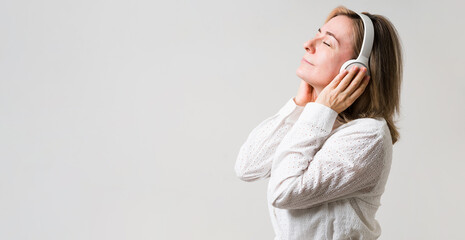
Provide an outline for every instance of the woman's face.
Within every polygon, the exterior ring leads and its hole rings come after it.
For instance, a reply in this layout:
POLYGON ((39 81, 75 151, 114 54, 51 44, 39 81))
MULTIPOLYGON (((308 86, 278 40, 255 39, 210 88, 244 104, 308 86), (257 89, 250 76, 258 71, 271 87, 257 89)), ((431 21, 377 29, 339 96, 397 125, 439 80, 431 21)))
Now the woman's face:
POLYGON ((321 27, 314 38, 304 43, 304 48, 306 52, 297 71, 297 75, 313 87, 318 92, 319 92, 330 83, 339 72, 340 68, 345 61, 352 59, 353 49, 353 31, 352 33, 353 24, 352 20, 346 16, 336 16, 321 27))

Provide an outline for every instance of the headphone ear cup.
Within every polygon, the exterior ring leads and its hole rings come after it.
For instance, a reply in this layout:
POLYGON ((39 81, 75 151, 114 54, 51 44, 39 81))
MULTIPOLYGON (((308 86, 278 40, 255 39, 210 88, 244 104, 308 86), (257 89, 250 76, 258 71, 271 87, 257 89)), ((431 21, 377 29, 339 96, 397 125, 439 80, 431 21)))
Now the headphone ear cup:
POLYGON ((357 61, 354 59, 347 61, 341 66, 340 72, 341 72, 345 69, 350 70, 350 68, 354 66, 358 66, 360 68, 364 67, 367 68, 367 71, 366 75, 370 75, 370 72, 368 66, 367 66, 361 62, 357 61))
POLYGON ((349 68, 352 64, 356 62, 356 60, 354 59, 352 59, 347 61, 341 66, 340 71, 341 72, 345 70, 345 69, 349 70, 349 68))

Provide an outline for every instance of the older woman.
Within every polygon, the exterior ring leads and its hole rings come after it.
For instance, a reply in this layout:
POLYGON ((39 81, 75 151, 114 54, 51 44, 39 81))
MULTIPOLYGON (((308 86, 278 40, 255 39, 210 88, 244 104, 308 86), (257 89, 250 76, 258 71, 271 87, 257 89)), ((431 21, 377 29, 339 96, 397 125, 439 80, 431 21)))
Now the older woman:
POLYGON ((271 220, 276 235, 275 240, 302 239, 377 239, 381 233, 381 227, 375 218, 390 170, 393 144, 398 140, 399 135, 393 119, 395 113, 399 113, 399 102, 402 73, 402 54, 396 30, 390 21, 385 17, 364 12, 372 26, 374 38, 367 65, 357 65, 341 70, 341 66, 347 61, 359 56, 365 36, 365 26, 360 14, 341 6, 333 10, 314 38, 304 44, 305 53, 296 74, 302 79, 296 96, 291 99, 274 115, 264 121, 254 128, 241 148, 235 166, 235 172, 240 179, 247 181, 270 178, 268 186, 268 203, 271 220))

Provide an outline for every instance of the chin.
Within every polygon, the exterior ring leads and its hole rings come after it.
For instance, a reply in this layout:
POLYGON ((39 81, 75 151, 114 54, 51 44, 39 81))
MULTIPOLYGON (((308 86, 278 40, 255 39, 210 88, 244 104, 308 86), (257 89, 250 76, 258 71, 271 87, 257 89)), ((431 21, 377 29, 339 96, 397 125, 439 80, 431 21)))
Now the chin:
POLYGON ((311 76, 309 75, 308 71, 303 70, 300 68, 298 68, 296 72, 296 75, 301 79, 306 82, 313 87, 314 87, 314 81, 313 81, 311 76))
POLYGON ((313 72, 305 71, 305 69, 298 68, 296 72, 296 75, 303 80, 309 84, 314 87, 318 86, 323 88, 327 86, 337 75, 338 74, 337 72, 330 74, 321 74, 321 72, 313 72))
POLYGON ((296 72, 296 75, 303 80, 307 82, 308 82, 308 71, 306 71, 303 69, 299 67, 296 72))

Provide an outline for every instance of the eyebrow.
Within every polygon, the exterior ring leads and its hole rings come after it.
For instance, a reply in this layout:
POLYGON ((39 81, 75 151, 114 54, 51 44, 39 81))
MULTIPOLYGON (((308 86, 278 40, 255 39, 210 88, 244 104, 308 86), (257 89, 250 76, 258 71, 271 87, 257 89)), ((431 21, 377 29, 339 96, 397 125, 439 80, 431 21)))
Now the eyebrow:
MULTIPOLYGON (((326 31, 326 34, 333 37, 337 42, 339 45, 339 42, 335 35, 332 33, 328 31, 326 31)), ((318 30, 321 34, 321 28, 320 28, 318 30)))

